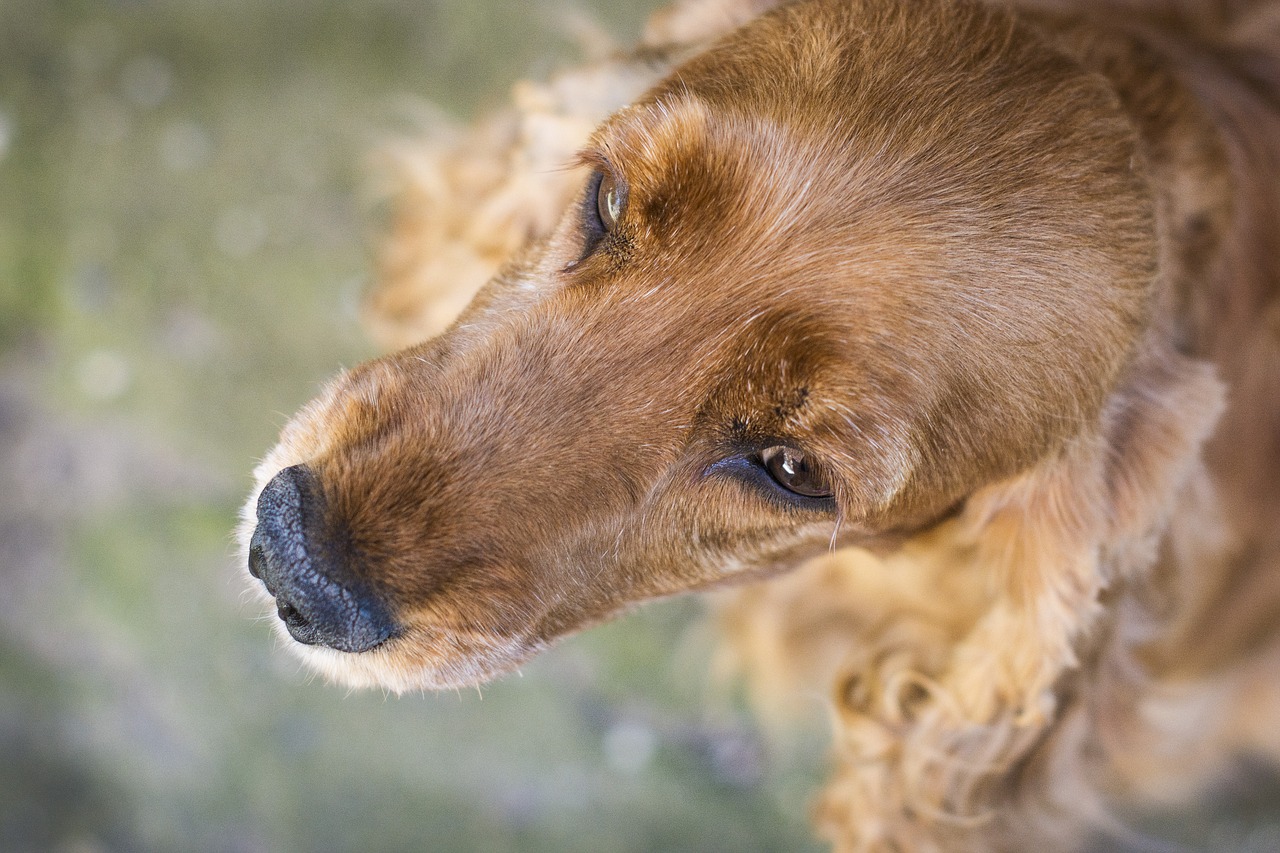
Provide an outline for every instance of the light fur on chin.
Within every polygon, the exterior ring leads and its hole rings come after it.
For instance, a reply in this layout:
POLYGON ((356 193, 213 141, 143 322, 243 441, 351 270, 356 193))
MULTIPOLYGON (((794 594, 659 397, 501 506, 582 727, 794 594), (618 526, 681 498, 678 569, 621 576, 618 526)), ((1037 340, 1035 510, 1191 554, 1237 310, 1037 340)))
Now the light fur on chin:
POLYGON ((293 640, 281 622, 279 632, 292 652, 311 670, 319 674, 329 682, 353 689, 381 689, 400 695, 415 692, 450 690, 475 687, 514 670, 541 650, 540 646, 517 639, 488 638, 482 642, 480 651, 473 650, 466 657, 451 656, 441 662, 408 664, 396 653, 394 640, 383 646, 366 652, 347 653, 320 646, 308 646, 293 640))

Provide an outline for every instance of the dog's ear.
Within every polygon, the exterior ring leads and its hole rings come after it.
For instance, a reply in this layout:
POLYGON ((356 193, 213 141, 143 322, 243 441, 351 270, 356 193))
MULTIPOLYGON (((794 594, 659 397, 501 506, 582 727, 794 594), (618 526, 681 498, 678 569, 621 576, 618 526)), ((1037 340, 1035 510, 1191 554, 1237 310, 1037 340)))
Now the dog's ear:
POLYGON ((978 820, 1001 793, 993 787, 1039 743, 1058 710, 1054 689, 1098 631, 1102 609, 1098 596, 1110 585, 1133 580, 1154 566, 1157 542, 1176 501, 1193 478, 1203 478, 1199 451, 1222 409, 1224 393, 1211 368, 1156 344, 1142 348, 1109 400, 1096 427, 1081 432, 1058 453, 1026 473, 988 487, 971 497, 949 533, 951 566, 985 589, 974 619, 940 670, 928 671, 930 653, 917 663, 902 655, 890 656, 892 667, 845 683, 838 697, 842 723, 837 742, 858 759, 840 762, 843 776, 833 787, 829 804, 841 815, 831 826, 859 827, 873 811, 882 813, 881 791, 902 791, 901 814, 950 814, 978 820), (890 732, 899 753, 891 762, 868 762, 865 750, 881 751, 890 732), (865 778, 890 771, 898 778, 865 778))
POLYGON ((1126 581, 1149 568, 1155 559, 1155 547, 1178 495, 1198 469, 1200 448, 1221 411, 1223 392, 1209 365, 1153 348, 1140 355, 1104 409, 1098 428, 1078 435, 1060 453, 1029 472, 980 491, 969 500, 960 520, 959 539, 972 541, 974 561, 992 585, 992 604, 957 650, 949 680, 955 703, 969 722, 987 722, 1006 715, 1017 724, 1031 722, 1053 710, 1047 693, 1064 670, 1076 664, 1077 643, 1095 625, 1100 591, 1117 581, 1126 581))
POLYGON ((764 588, 747 588, 724 603, 729 637, 751 655, 732 655, 755 685, 771 685, 782 695, 812 695, 818 679, 835 678, 837 773, 818 808, 821 822, 837 841, 856 848, 884 838, 917 839, 924 850, 942 828, 984 824, 1003 795, 999 782, 1041 742, 1059 713, 1057 688, 1100 633, 1100 594, 1109 586, 1133 581, 1153 568, 1157 540, 1177 500, 1201 483, 1200 448, 1222 409, 1223 391, 1211 367, 1152 344, 1140 349, 1096 422, 1032 469, 975 492, 958 515, 882 557, 854 549, 834 553, 764 588), (808 684, 799 685, 796 667, 773 671, 770 662, 807 661, 808 684))

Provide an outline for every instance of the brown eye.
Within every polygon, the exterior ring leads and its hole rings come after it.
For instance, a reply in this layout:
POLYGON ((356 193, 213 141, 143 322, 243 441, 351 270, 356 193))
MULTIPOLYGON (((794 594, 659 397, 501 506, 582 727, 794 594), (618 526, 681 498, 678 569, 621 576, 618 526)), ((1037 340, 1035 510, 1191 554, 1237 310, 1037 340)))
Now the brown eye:
POLYGON ((623 208, 622 194, 613 176, 605 170, 601 175, 596 197, 597 210, 600 222, 606 231, 611 231, 621 217, 623 208))
POLYGON ((761 452, 760 459, 767 472, 782 487, 796 494, 807 497, 821 498, 830 497, 832 493, 829 486, 821 476, 808 462, 804 453, 797 449, 781 445, 768 448, 761 452))

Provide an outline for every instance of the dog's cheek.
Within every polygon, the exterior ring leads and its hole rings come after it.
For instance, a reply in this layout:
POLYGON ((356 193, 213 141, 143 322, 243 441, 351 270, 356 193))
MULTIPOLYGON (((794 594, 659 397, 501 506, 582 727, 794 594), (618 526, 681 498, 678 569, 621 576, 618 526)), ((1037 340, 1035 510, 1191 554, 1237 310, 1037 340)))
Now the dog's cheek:
POLYGON ((773 505, 740 483, 711 481, 670 497, 669 503, 659 511, 649 510, 637 523, 634 534, 623 539, 624 558, 640 568, 627 572, 648 577, 653 586, 650 594, 663 595, 702 588, 726 582, 755 579, 781 572, 828 548, 836 528, 836 519, 823 513, 789 511, 773 505), (659 538, 653 531, 664 531, 659 538))

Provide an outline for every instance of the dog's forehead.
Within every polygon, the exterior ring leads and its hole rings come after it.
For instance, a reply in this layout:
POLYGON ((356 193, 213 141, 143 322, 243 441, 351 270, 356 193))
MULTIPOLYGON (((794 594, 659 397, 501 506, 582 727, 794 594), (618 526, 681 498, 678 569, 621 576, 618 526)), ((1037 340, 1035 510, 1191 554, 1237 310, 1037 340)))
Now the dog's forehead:
POLYGON ((615 115, 594 135, 591 145, 632 188, 629 214, 652 239, 638 253, 655 265, 674 262, 716 280, 731 276, 782 291, 822 288, 837 278, 861 297, 886 299, 894 287, 913 299, 908 314, 930 306, 934 314, 951 313, 949 301, 979 297, 995 311, 1021 315, 1022 303, 1070 294, 1073 304, 1122 287, 1133 311, 1149 277, 1152 254, 1150 206, 1134 131, 1107 85, 1031 34, 1011 40, 1016 21, 998 9, 962 4, 935 11, 942 20, 921 23, 904 4, 799 4, 778 8, 688 62, 636 103, 615 115))
MULTIPOLYGON (((788 204, 797 189, 821 189, 823 172, 829 173, 848 152, 844 139, 846 99, 842 82, 850 73, 843 21, 793 19, 785 15, 766 15, 684 63, 638 100, 619 111, 594 134, 588 146, 639 190, 659 195, 707 195, 707 183, 727 183, 739 201, 753 192, 759 203, 751 213, 782 213, 760 209, 772 202, 788 204)), ((659 207, 671 199, 658 197, 649 212, 667 214, 659 207)))
MULTIPOLYGON (((815 283, 825 275, 821 270, 842 263, 842 252, 866 241, 857 238, 856 220, 871 208, 853 203, 839 187, 844 181, 830 135, 815 132, 787 117, 743 103, 729 105, 711 102, 693 87, 673 86, 623 110, 594 134, 590 149, 628 188, 628 222, 637 256, 644 263, 681 271, 683 278, 707 280, 728 277, 718 292, 731 294, 733 278, 757 288, 797 286, 797 265, 810 274, 803 280, 815 283)), ((891 215, 879 216, 879 231, 891 215)))

